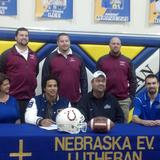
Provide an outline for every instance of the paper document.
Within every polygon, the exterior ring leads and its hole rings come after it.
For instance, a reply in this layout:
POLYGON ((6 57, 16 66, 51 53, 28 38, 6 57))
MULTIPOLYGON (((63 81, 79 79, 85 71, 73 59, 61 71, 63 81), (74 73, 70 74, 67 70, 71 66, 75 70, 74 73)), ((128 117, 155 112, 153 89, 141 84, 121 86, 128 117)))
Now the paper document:
POLYGON ((52 125, 48 127, 40 126, 40 128, 48 130, 56 130, 57 129, 57 125, 53 124, 52 125))

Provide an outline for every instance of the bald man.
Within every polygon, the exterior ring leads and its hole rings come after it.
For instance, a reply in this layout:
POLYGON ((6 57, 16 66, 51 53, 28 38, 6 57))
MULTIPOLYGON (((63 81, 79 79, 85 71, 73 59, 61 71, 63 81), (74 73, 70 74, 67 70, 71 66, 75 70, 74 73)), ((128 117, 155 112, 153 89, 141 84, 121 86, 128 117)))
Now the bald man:
POLYGON ((123 110, 125 118, 125 122, 128 122, 129 111, 129 107, 130 107, 132 101, 131 101, 135 95, 136 87, 136 79, 135 72, 131 63, 131 60, 123 55, 122 56, 121 49, 121 42, 120 38, 116 37, 113 37, 110 41, 109 45, 110 49, 110 50, 109 54, 105 55, 98 60, 97 64, 97 68, 98 70, 102 70, 106 75, 107 77, 107 81, 106 92, 108 92, 115 96, 119 102, 122 110, 123 110))

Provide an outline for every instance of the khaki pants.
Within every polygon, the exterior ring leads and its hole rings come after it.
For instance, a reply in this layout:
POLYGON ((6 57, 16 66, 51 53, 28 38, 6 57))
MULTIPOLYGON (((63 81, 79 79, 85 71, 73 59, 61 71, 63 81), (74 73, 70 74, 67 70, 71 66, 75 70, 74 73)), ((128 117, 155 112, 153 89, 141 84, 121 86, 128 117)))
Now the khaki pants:
POLYGON ((121 100, 118 101, 122 110, 124 114, 124 122, 127 123, 128 122, 129 114, 129 110, 131 103, 131 99, 129 98, 125 98, 127 99, 121 100))

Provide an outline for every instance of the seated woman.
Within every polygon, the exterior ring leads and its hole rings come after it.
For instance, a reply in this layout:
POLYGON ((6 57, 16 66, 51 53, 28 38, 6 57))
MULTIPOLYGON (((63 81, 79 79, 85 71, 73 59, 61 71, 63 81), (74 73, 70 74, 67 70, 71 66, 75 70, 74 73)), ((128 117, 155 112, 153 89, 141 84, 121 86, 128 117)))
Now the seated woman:
POLYGON ((20 123, 19 116, 20 118, 19 108, 18 104, 15 98, 9 95, 10 82, 9 79, 5 74, 1 73, 0 74, 0 123, 20 123))

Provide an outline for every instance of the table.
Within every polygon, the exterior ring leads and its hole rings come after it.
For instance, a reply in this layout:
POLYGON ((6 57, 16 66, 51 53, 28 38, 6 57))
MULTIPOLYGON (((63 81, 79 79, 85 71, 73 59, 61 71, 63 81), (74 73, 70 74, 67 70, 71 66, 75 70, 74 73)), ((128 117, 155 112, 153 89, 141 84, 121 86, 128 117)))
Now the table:
POLYGON ((160 127, 147 127, 135 124, 116 124, 114 128, 110 132, 106 133, 93 133, 90 129, 85 133, 73 134, 64 133, 56 131, 57 130, 51 131, 45 130, 33 125, 25 124, 17 125, 19 124, 0 124, 0 160, 156 160, 160 159, 160 127))

